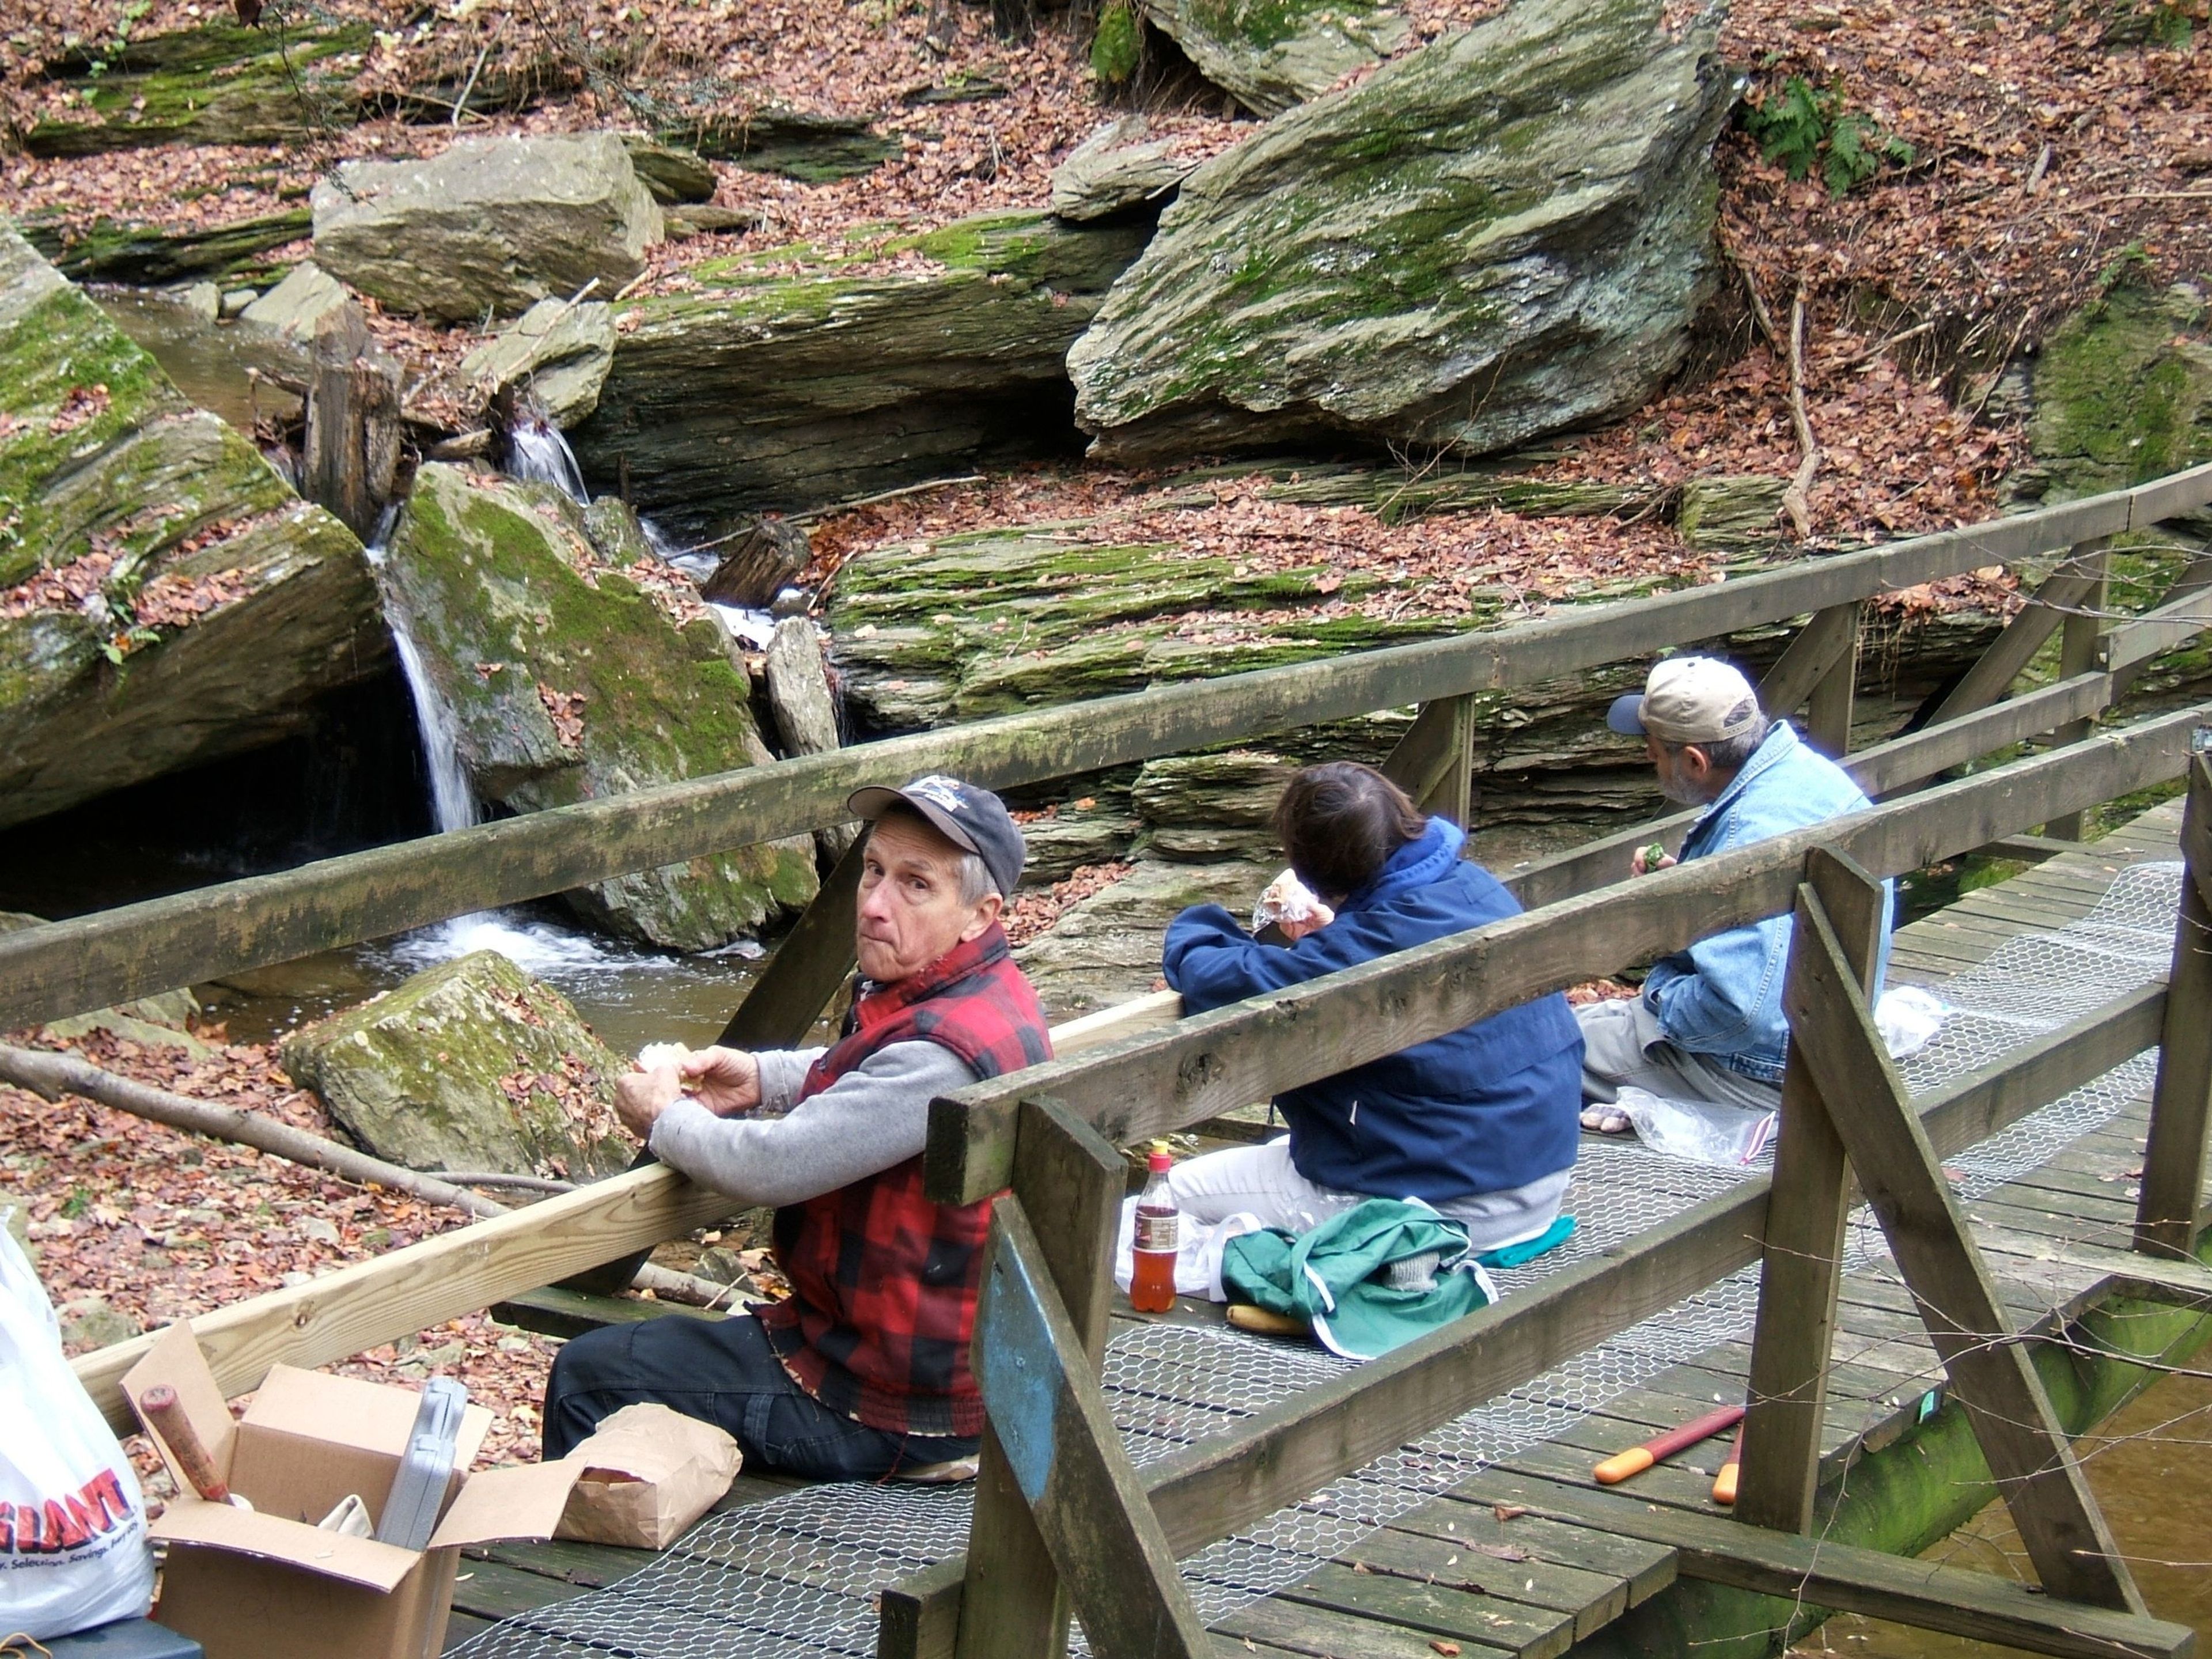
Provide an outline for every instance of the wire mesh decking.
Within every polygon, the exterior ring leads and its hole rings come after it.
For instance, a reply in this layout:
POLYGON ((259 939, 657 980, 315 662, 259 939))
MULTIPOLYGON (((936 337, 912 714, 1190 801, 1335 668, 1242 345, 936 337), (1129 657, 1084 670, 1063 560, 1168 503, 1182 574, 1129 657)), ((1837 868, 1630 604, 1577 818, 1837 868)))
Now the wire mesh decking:
MULTIPOLYGON (((878 1623, 872 1596, 885 1584, 965 1547, 971 1501, 966 1491, 842 1485, 812 1487, 709 1520, 667 1555, 606 1589, 519 1615, 454 1650, 474 1659, 614 1653, 648 1659, 795 1659, 823 1654, 873 1655, 878 1623)), ((1211 1622, 1302 1578, 1373 1531, 1488 1465, 1558 1435, 1609 1401, 1752 1328, 1759 1274, 1743 1271, 1282 1511, 1183 1560, 1182 1569, 1200 1613, 1211 1622)), ((2127 866, 2087 915, 2063 927, 2005 940, 1989 958, 1938 988, 1953 1011, 1936 1040, 1902 1066, 1916 1094, 1928 1092, 2158 976, 2169 960, 2182 872, 2178 862, 2127 866)), ((1133 1461, 1154 1462, 1349 1368, 1324 1352, 1205 1325, 1148 1324, 1119 1329, 1104 1358, 1103 1388, 1133 1461)), ((1753 1174, 1663 1158, 1633 1142, 1585 1142, 1570 1201, 1578 1231, 1560 1251, 1497 1277, 1504 1293, 1613 1247, 1753 1174)), ((1962 1197, 1972 1199, 2031 1170, 2148 1091, 2155 1058, 2148 1052, 1949 1161, 1962 1197)), ((1856 1224, 1850 1266, 1863 1267, 1881 1254, 1879 1234, 1856 1224)))

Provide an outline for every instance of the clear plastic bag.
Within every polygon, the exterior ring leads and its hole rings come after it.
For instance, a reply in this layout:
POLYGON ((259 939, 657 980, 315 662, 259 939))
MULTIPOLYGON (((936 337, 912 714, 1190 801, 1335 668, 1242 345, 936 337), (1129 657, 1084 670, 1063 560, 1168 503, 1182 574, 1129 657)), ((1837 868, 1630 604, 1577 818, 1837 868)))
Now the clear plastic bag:
POLYGON ((1618 1109, 1627 1115, 1638 1138, 1655 1150, 1688 1160, 1739 1168, 1754 1162, 1771 1145, 1778 1114, 1710 1102, 1665 1098, 1632 1085, 1619 1090, 1618 1109))

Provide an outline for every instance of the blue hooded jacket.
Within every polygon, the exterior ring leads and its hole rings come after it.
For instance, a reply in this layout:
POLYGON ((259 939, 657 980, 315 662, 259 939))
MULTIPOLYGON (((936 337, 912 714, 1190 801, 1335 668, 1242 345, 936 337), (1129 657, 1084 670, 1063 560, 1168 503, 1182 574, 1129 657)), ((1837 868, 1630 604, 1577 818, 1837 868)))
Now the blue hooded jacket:
MULTIPOLYGON (((1277 1099, 1290 1130, 1291 1162, 1306 1178, 1327 1188, 1389 1198, 1417 1197, 1433 1204, 1514 1188, 1572 1166, 1577 1144, 1583 1038, 1564 997, 1556 993, 1399 1053, 1285 1092, 1277 1099)), ((1334 922, 1285 948, 1259 944, 1219 905, 1194 906, 1175 919, 1165 937, 1164 973, 1191 1011, 1201 1012, 1288 987, 1520 913, 1518 902, 1487 871, 1459 857, 1465 834, 1445 819, 1431 817, 1424 834, 1394 854, 1376 882, 1344 901, 1334 922)))

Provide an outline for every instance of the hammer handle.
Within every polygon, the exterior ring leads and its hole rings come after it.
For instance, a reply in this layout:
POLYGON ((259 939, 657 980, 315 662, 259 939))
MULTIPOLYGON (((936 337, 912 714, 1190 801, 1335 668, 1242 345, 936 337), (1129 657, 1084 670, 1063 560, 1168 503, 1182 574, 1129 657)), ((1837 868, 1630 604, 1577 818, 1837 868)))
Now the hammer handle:
POLYGON ((158 1384, 147 1389, 138 1402, 151 1426, 158 1432, 195 1491, 205 1501, 227 1504, 231 1500, 228 1486, 185 1413, 173 1386, 158 1384))

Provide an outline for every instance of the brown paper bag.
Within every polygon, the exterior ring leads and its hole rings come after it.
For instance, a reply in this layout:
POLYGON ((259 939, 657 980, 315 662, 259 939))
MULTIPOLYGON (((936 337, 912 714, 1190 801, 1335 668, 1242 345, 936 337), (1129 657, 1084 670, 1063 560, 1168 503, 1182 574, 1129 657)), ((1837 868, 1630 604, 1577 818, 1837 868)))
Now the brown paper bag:
POLYGON ((660 1550, 673 1542, 727 1492, 743 1461, 736 1442, 723 1430, 657 1404, 635 1404, 613 1414, 562 1461, 580 1468, 556 1534, 558 1539, 660 1550))

